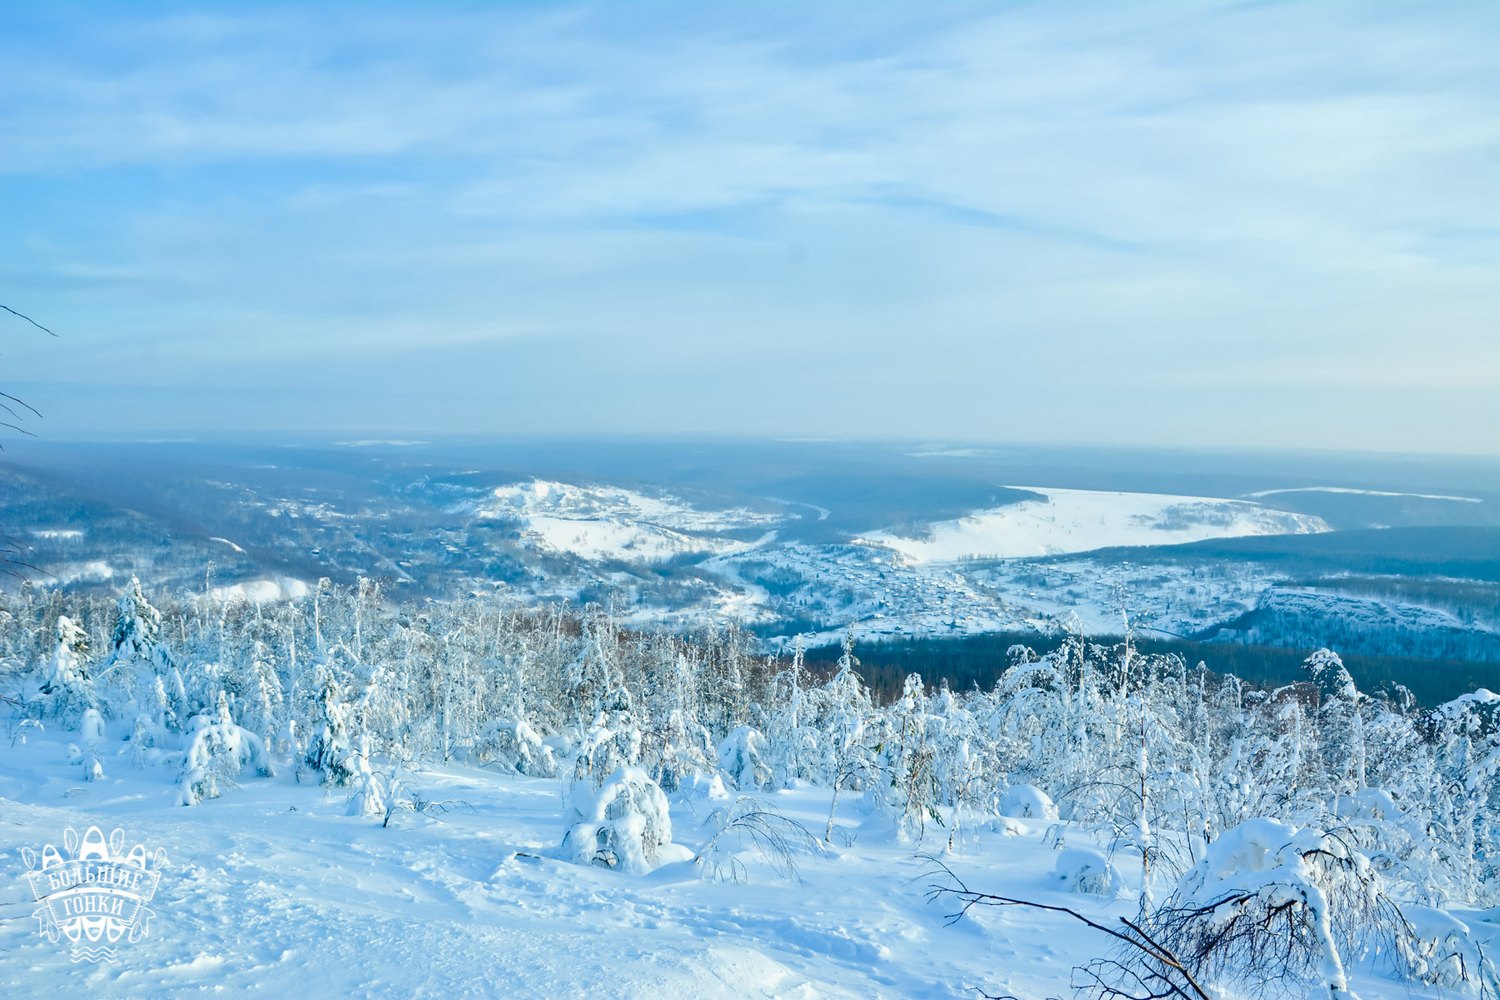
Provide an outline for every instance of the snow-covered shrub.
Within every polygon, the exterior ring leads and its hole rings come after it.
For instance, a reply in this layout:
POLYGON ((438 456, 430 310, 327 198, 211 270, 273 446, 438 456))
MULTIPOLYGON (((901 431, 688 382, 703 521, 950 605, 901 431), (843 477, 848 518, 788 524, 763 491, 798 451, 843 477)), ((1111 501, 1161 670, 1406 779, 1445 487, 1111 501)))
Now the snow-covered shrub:
POLYGON ((800 782, 817 781, 820 777, 820 762, 824 755, 820 746, 822 733, 812 725, 818 706, 817 692, 806 689, 807 673, 804 666, 801 636, 796 640, 792 664, 772 677, 767 708, 770 712, 765 731, 773 773, 772 782, 776 788, 789 788, 800 782))
POLYGON ((1059 813, 1056 806, 1048 795, 1035 785, 1027 784, 1013 785, 1005 791, 1000 800, 999 811, 1002 816, 1020 819, 1033 819, 1047 821, 1057 821, 1059 813))
POLYGON ((772 770, 765 758, 765 739, 760 732, 748 725, 741 725, 733 730, 721 743, 718 749, 718 765, 721 771, 728 776, 736 788, 748 791, 761 788, 768 784, 772 777, 772 770))
POLYGON ((1110 861, 1101 852, 1080 848, 1068 848, 1059 853, 1054 869, 1054 875, 1069 891, 1096 895, 1113 896, 1119 891, 1121 884, 1117 873, 1110 861))
POLYGON ((525 720, 493 722, 482 730, 474 749, 479 762, 513 773, 537 777, 554 777, 557 773, 557 764, 551 749, 525 720))
POLYGON ((105 722, 98 709, 88 708, 83 712, 79 722, 78 730, 80 739, 86 748, 99 745, 104 739, 105 722))
POLYGON ((937 745, 933 737, 941 726, 931 715, 921 675, 911 674, 905 680, 902 694, 883 717, 883 736, 876 750, 882 781, 872 784, 867 794, 875 796, 877 808, 894 820, 898 836, 906 840, 921 841, 930 820, 942 826, 943 820, 937 809, 943 794, 937 763, 937 745))
POLYGON ((192 716, 179 780, 178 805, 192 806, 220 795, 220 781, 232 780, 247 766, 252 766, 263 776, 271 771, 260 736, 235 724, 230 714, 225 697, 221 691, 215 713, 192 716))
POLYGON ((692 802, 704 801, 709 802, 727 802, 732 797, 724 783, 722 776, 718 773, 710 774, 695 772, 679 783, 676 794, 679 798, 692 802))
POLYGON ((659 785, 668 793, 673 793, 697 778, 715 770, 716 756, 712 739, 704 725, 688 720, 680 709, 673 709, 668 715, 666 723, 651 742, 655 744, 653 773, 659 785))
POLYGON ((164 729, 145 714, 137 716, 126 742, 129 758, 133 766, 143 767, 158 753, 157 749, 165 740, 167 735, 164 729))
POLYGON ((854 656, 852 635, 846 635, 837 670, 818 694, 822 708, 818 743, 825 755, 820 771, 832 788, 829 815, 824 837, 825 842, 831 839, 840 793, 843 789, 864 790, 873 780, 878 780, 879 766, 868 727, 874 712, 872 700, 856 670, 859 662, 854 656))
POLYGON ((84 781, 93 781, 102 780, 105 775, 102 761, 94 751, 86 750, 81 757, 81 776, 84 781))
POLYGON ((735 800, 712 812, 704 822, 710 831, 709 839, 693 860, 705 877, 742 883, 748 879, 748 868, 735 854, 749 846, 780 877, 798 880, 797 855, 821 853, 822 845, 809 831, 768 804, 752 796, 739 796, 735 800))
POLYGON ((1150 917, 1158 938, 1193 969, 1210 978, 1229 977, 1297 996, 1315 989, 1335 1000, 1354 997, 1348 985, 1344 956, 1358 953, 1368 944, 1393 946, 1403 931, 1399 911, 1384 893, 1380 878, 1366 858, 1340 838, 1315 828, 1297 829, 1266 817, 1241 823, 1210 844, 1202 860, 1184 875, 1163 907, 1150 917))
POLYGON ((589 784, 596 788, 622 768, 636 766, 640 761, 643 736, 635 717, 629 692, 616 688, 610 693, 592 725, 580 743, 574 765, 573 784, 589 784))
POLYGON ((160 723, 174 730, 187 714, 187 698, 182 676, 162 638, 162 615, 146 598, 138 579, 132 578, 128 589, 117 602, 115 623, 110 640, 110 652, 98 671, 116 703, 122 707, 133 704, 136 709, 153 713, 160 723))
POLYGON ((649 871, 657 864, 663 849, 671 840, 671 827, 666 796, 643 768, 628 766, 615 771, 596 788, 588 781, 575 781, 569 793, 565 817, 566 829, 561 849, 562 856, 568 861, 579 864, 593 864, 637 874, 649 871))
POLYGON ((998 816, 990 819, 986 824, 985 828, 991 832, 1008 837, 1022 836, 1027 833, 1026 827, 1012 818, 1004 816, 998 816))
POLYGON ((1500 993, 1500 978, 1493 963, 1476 942, 1468 925, 1444 911, 1426 907, 1407 905, 1400 910, 1406 930, 1398 939, 1398 952, 1404 974, 1413 981, 1427 985, 1492 996, 1500 993))
POLYGON ((346 816, 385 816, 387 809, 387 788, 383 776, 375 772, 370 765, 368 739, 362 736, 359 751, 351 757, 352 774, 348 783, 355 790, 348 800, 346 816))

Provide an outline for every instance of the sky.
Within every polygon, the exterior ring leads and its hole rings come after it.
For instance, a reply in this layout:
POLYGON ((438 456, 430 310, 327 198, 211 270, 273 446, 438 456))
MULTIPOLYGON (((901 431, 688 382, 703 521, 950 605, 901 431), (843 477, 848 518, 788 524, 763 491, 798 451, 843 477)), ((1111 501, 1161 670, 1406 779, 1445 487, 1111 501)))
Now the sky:
POLYGON ((43 412, 24 426, 43 437, 195 436, 224 433, 742 435, 1500 454, 1500 3, 886 3, 328 4, 5 4, 0 20, 0 301, 56 331, 55 338, 0 312, 0 386, 43 412))

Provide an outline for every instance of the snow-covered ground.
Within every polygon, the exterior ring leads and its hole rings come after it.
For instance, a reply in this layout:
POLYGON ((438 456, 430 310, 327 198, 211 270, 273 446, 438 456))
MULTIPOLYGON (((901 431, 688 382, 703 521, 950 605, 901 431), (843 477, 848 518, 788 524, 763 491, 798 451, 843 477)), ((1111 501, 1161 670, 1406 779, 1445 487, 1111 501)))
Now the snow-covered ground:
POLYGON ((212 588, 209 595, 215 600, 229 602, 239 600, 247 600, 253 603, 264 603, 283 600, 295 600, 306 596, 313 590, 306 582, 298 579, 285 577, 274 579, 260 579, 212 588))
MULTIPOLYGON (((472 506, 475 517, 482 519, 505 519, 520 522, 523 538, 538 547, 592 561, 659 562, 688 553, 725 554, 746 547, 746 543, 721 537, 722 533, 777 523, 780 518, 743 509, 706 511, 672 496, 651 496, 618 487, 578 485, 539 480, 495 488, 492 496, 472 506)), ((766 534, 763 542, 775 536, 766 534)))
POLYGON ((1259 498, 1294 493, 1323 493, 1356 495, 1393 498, 1406 497, 1420 499, 1475 503, 1482 503, 1482 498, 1466 496, 1420 493, 1393 492, 1330 486, 1312 486, 1263 490, 1250 493, 1248 497, 1259 498))
POLYGON ((105 560, 91 560, 83 563, 68 563, 55 568, 50 575, 59 584, 64 585, 82 581, 105 581, 115 578, 115 569, 105 560))
MULTIPOLYGON (((917 847, 865 829, 858 803, 839 809, 840 834, 827 854, 799 858, 800 880, 779 877, 745 844, 746 881, 705 879, 691 861, 671 862, 642 877, 562 862, 551 856, 562 834, 560 782, 455 766, 419 771, 409 781, 443 811, 398 814, 390 825, 345 815, 346 794, 279 778, 251 778, 197 808, 176 807, 174 784, 160 767, 135 768, 122 756, 104 754, 105 778, 86 783, 65 759, 66 734, 32 732, 28 742, 0 742, 0 868, 13 876, 0 878, 0 996, 18 998, 233 995, 289 997, 459 997, 926 998, 974 996, 973 988, 1035 1000, 1067 994, 1072 966, 1108 951, 1108 941, 1063 917, 1024 910, 988 910, 949 927, 952 903, 927 903, 920 850, 943 852, 943 831, 917 847), (119 946, 118 964, 72 963, 67 948, 38 934, 21 851, 62 843, 65 829, 97 826, 168 854, 148 938, 119 946)), ((1055 872, 1059 856, 1044 821, 1006 820, 984 829, 943 859, 973 887, 1073 908, 1104 922, 1134 914, 1138 866, 1117 855, 1121 890, 1104 897, 1071 891, 1055 872)), ((801 789, 763 796, 786 815, 821 833, 829 804, 826 790, 801 789)), ((673 801, 674 841, 695 852, 705 843, 704 805, 673 801)), ((1422 995, 1364 969, 1354 982, 1365 1000, 1422 995)), ((1069 848, 1092 846, 1069 835, 1069 848)))
POLYGON ((1170 545, 1220 538, 1256 535, 1303 534, 1330 530, 1320 518, 1267 508, 1251 502, 1212 498, 1031 487, 1009 487, 1039 493, 1042 497, 978 512, 959 519, 934 523, 921 538, 885 531, 865 533, 862 539, 894 549, 913 563, 953 562, 967 558, 1020 558, 1085 552, 1108 547, 1170 545))

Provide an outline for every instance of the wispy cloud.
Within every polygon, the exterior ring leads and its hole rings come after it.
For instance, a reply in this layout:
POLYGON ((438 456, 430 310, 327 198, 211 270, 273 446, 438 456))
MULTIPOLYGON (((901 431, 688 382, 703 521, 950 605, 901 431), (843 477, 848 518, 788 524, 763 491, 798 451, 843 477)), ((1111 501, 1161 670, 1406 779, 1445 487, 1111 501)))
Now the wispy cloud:
MULTIPOLYGON (((1129 432, 1156 443, 1252 433, 1263 398, 1318 373, 1355 391, 1500 390, 1493 324, 1500 315, 1500 69, 1500 9, 1492 5, 1071 4, 823 5, 807 10, 756 5, 254 7, 187 13, 175 7, 9 9, 0 43, 0 200, 11 234, 0 254, 0 289, 69 334, 65 346, 18 343, 8 366, 54 384, 111 384, 122 369, 149 369, 149 385, 209 385, 300 366, 336 400, 358 399, 351 374, 431 353, 500 364, 477 345, 526 342, 527 384, 545 401, 588 383, 568 416, 580 426, 659 428, 681 418, 697 429, 1006 436, 1050 385, 1071 391, 1067 423, 1119 433, 1118 403, 1103 396, 1125 379, 1167 387, 1207 412, 1186 429, 1147 407, 1129 432), (609 374, 628 370, 634 390, 612 394, 609 374)), ((496 401, 470 377, 424 389, 438 418, 516 428, 559 417, 529 392, 496 401)), ((1468 402, 1450 411, 1422 396, 1426 433, 1455 450, 1495 450, 1468 402)), ((1379 447, 1381 431, 1336 424, 1312 395, 1296 405, 1327 441, 1269 428, 1267 442, 1379 447)), ((327 403, 307 417, 358 427, 355 402, 327 403)), ((79 433, 99 416, 85 402, 76 408, 79 433)), ((1047 436, 1048 423, 1027 417, 1025 434, 1047 436)))

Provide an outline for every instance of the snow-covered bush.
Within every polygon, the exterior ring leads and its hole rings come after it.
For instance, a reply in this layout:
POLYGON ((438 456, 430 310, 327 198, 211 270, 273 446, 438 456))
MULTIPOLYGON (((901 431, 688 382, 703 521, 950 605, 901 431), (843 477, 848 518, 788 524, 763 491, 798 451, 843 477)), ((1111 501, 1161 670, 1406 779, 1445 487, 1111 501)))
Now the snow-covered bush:
POLYGON ((480 763, 513 773, 536 777, 554 777, 557 773, 557 763, 551 750, 525 719, 512 722, 504 721, 491 723, 482 730, 474 749, 476 758, 480 763))
POLYGON ((104 719, 98 710, 90 708, 83 712, 79 721, 78 731, 80 739, 85 747, 96 747, 103 741, 105 729, 104 719))
POLYGON ((676 796, 689 802, 727 802, 733 797, 725 785, 722 776, 717 773, 710 774, 693 773, 680 783, 677 790, 676 796))
POLYGON ((370 764, 368 738, 362 736, 359 751, 351 757, 352 774, 348 783, 354 790, 348 801, 346 814, 350 816, 384 816, 387 811, 388 791, 384 777, 373 770, 370 764))
POLYGON ((1392 947, 1403 932, 1399 910, 1384 893, 1382 882, 1368 860, 1339 837, 1314 828, 1297 829, 1266 817, 1243 822, 1209 845, 1206 855, 1180 880, 1171 896, 1150 920, 1161 941, 1198 972, 1209 978, 1227 977, 1296 995, 1318 989, 1334 1000, 1352 997, 1344 957, 1358 954, 1365 946, 1392 947))
POLYGON ((1059 814, 1056 806, 1048 795, 1035 785, 1027 784, 1020 784, 1009 787, 1002 795, 999 806, 1001 816, 1019 819, 1032 819, 1046 821, 1057 821, 1059 814))
POLYGON ((749 869, 736 854, 749 847, 777 876, 794 880, 798 878, 797 859, 799 855, 821 853, 822 845, 808 830, 756 797, 742 795, 712 812, 703 824, 710 830, 708 841, 693 860, 705 877, 738 882, 747 881, 749 869))
POLYGON ((221 794, 220 781, 233 781, 248 765, 263 775, 269 774, 270 767, 263 743, 259 736, 235 724, 230 714, 225 697, 221 691, 215 712, 192 717, 178 783, 178 805, 195 806, 207 799, 216 798, 221 794))
POLYGON ((93 781, 102 780, 105 775, 103 764, 97 753, 92 750, 85 750, 80 759, 81 770, 81 776, 84 781, 93 781))
POLYGON ((592 725, 580 743, 574 765, 573 784, 589 784, 596 788, 622 768, 635 766, 640 763, 643 735, 637 723, 629 693, 618 688, 610 692, 592 725))
POLYGON ((668 712, 665 725, 653 730, 648 741, 652 746, 652 752, 648 755, 654 762, 651 768, 655 779, 665 792, 674 793, 701 777, 716 771, 716 755, 712 738, 702 724, 690 720, 681 709, 675 708, 668 712))
POLYGON ((742 725, 735 728, 721 743, 718 749, 718 767, 733 783, 735 787, 743 791, 752 791, 766 786, 774 774, 765 759, 766 740, 759 731, 749 725, 742 725))
POLYGON ((1082 848, 1068 848, 1059 853, 1054 869, 1054 875, 1071 892, 1109 896, 1115 895, 1121 886, 1118 874, 1109 860, 1101 852, 1082 848))
POLYGON ((642 768, 627 766, 615 771, 596 788, 588 781, 574 782, 567 800, 565 817, 566 829, 561 848, 563 858, 576 864, 592 864, 637 874, 649 871, 657 864, 664 847, 671 842, 671 826, 666 795, 642 768))
POLYGON ((1398 939, 1398 951, 1402 966, 1400 971, 1413 981, 1432 986, 1491 995, 1500 995, 1500 978, 1492 962, 1473 937, 1469 926, 1446 912, 1432 908, 1407 905, 1401 909, 1406 931, 1398 939))
POLYGON ((899 836, 910 841, 921 841, 929 821, 942 825, 943 820, 937 808, 943 797, 937 758, 939 744, 934 737, 941 732, 940 721, 932 717, 921 675, 911 674, 906 677, 902 694, 884 715, 881 728, 883 737, 878 744, 876 753, 882 780, 872 784, 868 794, 873 794, 879 809, 893 819, 899 836))
POLYGON ((315 701, 314 729, 303 759, 307 767, 317 776, 320 783, 337 787, 347 785, 353 777, 351 738, 349 730, 349 710, 343 685, 334 670, 326 663, 320 666, 315 701))

